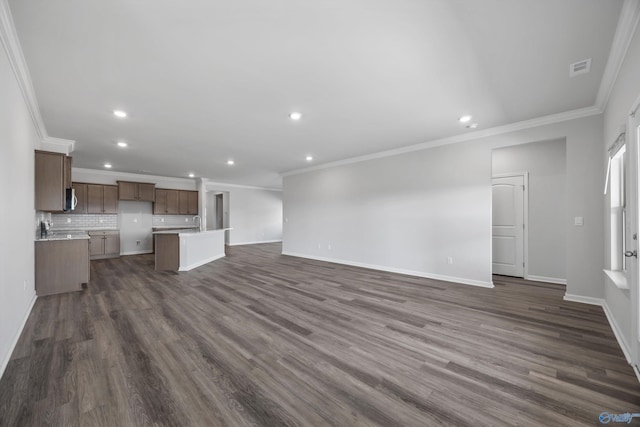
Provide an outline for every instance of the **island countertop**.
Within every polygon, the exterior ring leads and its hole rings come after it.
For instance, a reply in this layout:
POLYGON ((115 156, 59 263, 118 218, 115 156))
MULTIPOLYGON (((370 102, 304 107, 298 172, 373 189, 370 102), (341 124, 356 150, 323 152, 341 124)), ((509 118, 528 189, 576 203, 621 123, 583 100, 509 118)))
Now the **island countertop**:
POLYGON ((191 228, 187 229, 179 229, 165 230, 155 231, 151 234, 157 235, 176 234, 181 236, 196 235, 219 232, 222 231, 230 230, 233 228, 227 228, 208 230, 203 231, 191 228))

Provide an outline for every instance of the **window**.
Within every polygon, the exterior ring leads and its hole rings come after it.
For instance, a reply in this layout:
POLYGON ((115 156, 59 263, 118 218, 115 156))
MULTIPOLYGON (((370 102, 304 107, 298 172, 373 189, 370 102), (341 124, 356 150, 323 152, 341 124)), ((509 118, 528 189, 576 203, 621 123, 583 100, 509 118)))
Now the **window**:
POLYGON ((623 144, 610 159, 609 173, 610 195, 610 199, 611 249, 610 269, 616 271, 622 271, 626 270, 626 260, 624 253, 626 249, 625 244, 626 236, 625 234, 626 204, 625 192, 626 186, 625 172, 626 146, 623 144))

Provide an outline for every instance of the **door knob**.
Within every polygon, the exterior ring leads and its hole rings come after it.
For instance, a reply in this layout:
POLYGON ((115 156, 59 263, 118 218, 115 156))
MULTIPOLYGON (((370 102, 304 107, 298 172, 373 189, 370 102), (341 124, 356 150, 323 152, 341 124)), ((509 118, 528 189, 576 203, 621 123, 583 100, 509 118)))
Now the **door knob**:
POLYGON ((625 251, 624 253, 625 257, 633 257, 637 258, 637 251, 635 250, 631 251, 625 251))

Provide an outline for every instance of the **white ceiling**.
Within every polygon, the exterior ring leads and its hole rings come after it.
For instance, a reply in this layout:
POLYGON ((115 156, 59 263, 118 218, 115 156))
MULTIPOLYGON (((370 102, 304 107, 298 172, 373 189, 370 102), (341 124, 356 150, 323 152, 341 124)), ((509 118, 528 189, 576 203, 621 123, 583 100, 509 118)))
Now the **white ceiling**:
POLYGON ((10 7, 49 136, 75 140, 74 166, 98 169, 106 162, 113 163, 113 170, 183 177, 191 172, 214 181, 271 187, 281 187, 280 173, 309 166, 303 157, 311 153, 319 164, 425 142, 472 131, 457 123, 458 116, 472 114, 479 130, 594 105, 620 13, 623 0, 325 0, 321 1, 265 0, 136 0, 86 1, 9 0, 10 7), (591 73, 569 78, 569 63, 592 57, 591 73), (287 116, 292 110, 304 113, 301 121, 293 123, 287 116), (118 120, 111 112, 123 108, 131 117, 118 120), (114 146, 117 140, 127 141, 131 146, 123 150, 114 146), (225 164, 230 157, 237 163, 231 167, 225 164))

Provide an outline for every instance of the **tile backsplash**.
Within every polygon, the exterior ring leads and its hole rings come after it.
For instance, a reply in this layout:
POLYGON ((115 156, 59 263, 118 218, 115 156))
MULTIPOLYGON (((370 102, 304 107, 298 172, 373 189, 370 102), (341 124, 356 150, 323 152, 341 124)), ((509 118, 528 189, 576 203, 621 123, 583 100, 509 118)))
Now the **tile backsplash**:
POLYGON ((195 223, 193 215, 154 215, 152 223, 153 227, 174 226, 194 226, 195 223))
POLYGON ((94 229, 109 228, 118 228, 118 214, 53 214, 51 217, 53 222, 52 226, 52 230, 94 229))

